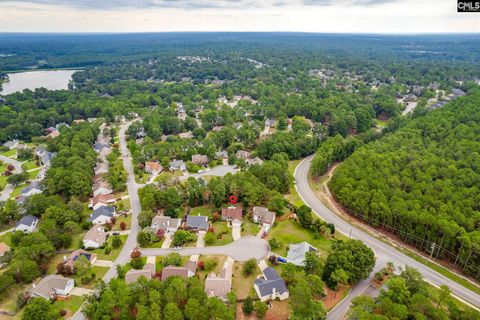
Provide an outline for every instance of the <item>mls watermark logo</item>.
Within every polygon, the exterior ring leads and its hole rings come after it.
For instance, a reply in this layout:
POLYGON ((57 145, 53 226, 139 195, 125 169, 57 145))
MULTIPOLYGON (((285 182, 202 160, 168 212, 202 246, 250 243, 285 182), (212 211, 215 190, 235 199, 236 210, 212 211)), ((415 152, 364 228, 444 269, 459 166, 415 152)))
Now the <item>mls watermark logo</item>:
POLYGON ((457 12, 480 12, 480 1, 465 1, 457 0, 457 12))

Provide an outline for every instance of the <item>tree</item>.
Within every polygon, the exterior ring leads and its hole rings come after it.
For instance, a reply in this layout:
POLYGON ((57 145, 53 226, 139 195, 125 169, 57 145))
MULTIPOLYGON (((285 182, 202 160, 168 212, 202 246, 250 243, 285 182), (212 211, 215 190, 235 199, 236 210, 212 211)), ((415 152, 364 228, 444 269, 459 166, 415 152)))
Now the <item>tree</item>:
POLYGON ((173 252, 171 253, 170 253, 163 258, 162 263, 165 266, 180 266, 182 262, 182 258, 179 253, 173 252))
POLYGON ((441 305, 443 303, 449 300, 451 295, 451 292, 448 286, 444 285, 441 285, 438 297, 436 309, 438 309, 441 305))
POLYGON ((152 240, 151 235, 149 232, 142 230, 137 235, 137 240, 138 244, 142 247, 146 247, 151 244, 152 240))
POLYGON ((242 309, 245 314, 249 315, 253 312, 254 308, 253 302, 251 297, 249 296, 247 296, 243 301, 242 305, 242 309))
POLYGON ((117 248, 121 247, 122 243, 122 239, 118 236, 113 236, 112 239, 112 246, 113 248, 117 248))
POLYGON ((204 238, 205 244, 213 244, 215 242, 216 238, 216 236, 214 232, 207 232, 204 238))
POLYGON ((304 319, 321 320, 326 319, 326 311, 324 307, 322 302, 314 300, 311 290, 307 282, 303 279, 299 279, 290 289, 290 300, 289 302, 292 309, 292 312, 289 319, 304 319))
POLYGON ((325 295, 324 290, 324 284, 320 277, 318 275, 314 274, 309 274, 305 277, 309 285, 313 295, 318 296, 323 296, 325 295))
POLYGON ((208 318, 208 313, 205 305, 200 303, 197 299, 193 298, 190 298, 187 302, 185 306, 185 312, 184 310, 185 318, 188 320, 207 320, 208 318))
POLYGON ((310 251, 305 254, 304 269, 307 274, 320 274, 321 272, 322 263, 319 256, 314 252, 310 251))
POLYGON ((180 246, 186 243, 186 242, 193 241, 196 239, 196 236, 193 234, 187 231, 183 230, 179 230, 175 232, 173 237, 172 244, 174 246, 180 246))
POLYGON ((184 319, 182 313, 174 303, 169 303, 165 306, 163 314, 164 319, 175 320, 182 320, 184 319))
POLYGON ((24 309, 22 316, 22 320, 49 320, 58 318, 58 314, 55 313, 51 304, 47 300, 40 298, 32 298, 27 304, 24 309))
POLYGON ((346 273, 348 281, 355 284, 358 280, 367 278, 370 273, 373 269, 375 262, 375 257, 373 251, 359 240, 353 240, 351 239, 346 241, 336 241, 333 243, 331 252, 326 261, 323 274, 323 277, 327 283, 331 288, 335 288, 337 282, 331 276, 334 271, 341 269, 346 273))
POLYGON ((74 262, 74 268, 75 272, 79 277, 82 283, 83 284, 87 284, 91 282, 95 276, 91 269, 91 263, 87 259, 86 257, 82 255, 74 262))
POLYGON ((254 308, 257 318, 263 319, 265 316, 268 309, 268 307, 265 302, 260 301, 256 301, 254 307, 254 308))
POLYGON ((254 259, 249 259, 243 264, 242 271, 243 275, 246 277, 254 273, 257 267, 257 261, 254 259))
POLYGON ((349 280, 347 273, 342 269, 338 269, 333 272, 332 272, 330 276, 331 280, 335 283, 335 296, 336 298, 336 293, 338 289, 339 286, 342 286, 348 283, 348 278, 349 280))

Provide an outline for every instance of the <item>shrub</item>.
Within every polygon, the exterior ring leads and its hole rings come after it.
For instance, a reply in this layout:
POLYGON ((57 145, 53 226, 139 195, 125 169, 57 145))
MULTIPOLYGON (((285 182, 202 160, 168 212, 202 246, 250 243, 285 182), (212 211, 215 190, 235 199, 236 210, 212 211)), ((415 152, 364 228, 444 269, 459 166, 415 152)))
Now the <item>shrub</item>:
POLYGON ((156 234, 157 238, 160 240, 164 238, 165 234, 164 230, 160 229, 159 229, 156 234))
POLYGON ((268 307, 265 302, 260 301, 256 301, 254 307, 254 308, 257 318, 264 318, 268 309, 268 307))
POLYGON ((205 269, 205 265, 204 261, 199 261, 197 264, 197 266, 200 270, 204 270, 205 269))
POLYGON ((257 264, 256 260, 252 258, 246 261, 243 266, 242 272, 244 276, 248 276, 254 273, 257 266, 257 264))
POLYGON ((114 224, 116 223, 116 219, 117 218, 113 217, 111 219, 111 224, 115 225, 114 224))
POLYGON ((280 242, 274 238, 273 238, 268 241, 271 249, 274 250, 279 249, 277 248, 281 247, 281 242, 280 242))
POLYGON ((214 212, 212 215, 212 220, 213 222, 217 222, 220 218, 220 216, 218 212, 214 212))
POLYGON ((112 241, 112 247, 115 248, 119 248, 122 244, 122 239, 118 236, 113 236, 112 241))
POLYGON ((242 309, 245 314, 250 315, 253 311, 254 308, 252 298, 249 296, 243 300, 242 309))
POLYGON ((174 253, 170 253, 163 258, 162 262, 164 266, 168 266, 171 265, 176 266, 180 266, 182 261, 182 260, 181 256, 177 253, 173 252, 174 253))
POLYGON ((59 315, 62 317, 66 316, 67 312, 64 310, 60 310, 59 315))
POLYGON ((127 225, 126 222, 122 221, 120 224, 120 229, 122 230, 126 230, 127 225))
POLYGON ((107 245, 106 247, 105 245, 104 252, 107 256, 108 255, 110 254, 112 249, 111 248, 111 247, 107 245))
POLYGON ((206 234, 204 239, 206 244, 210 244, 214 243, 216 238, 215 233, 211 232, 207 232, 207 234, 206 234))
POLYGON ((215 268, 217 264, 217 260, 215 259, 207 259, 205 262, 204 270, 205 269, 207 271, 211 271, 215 268))

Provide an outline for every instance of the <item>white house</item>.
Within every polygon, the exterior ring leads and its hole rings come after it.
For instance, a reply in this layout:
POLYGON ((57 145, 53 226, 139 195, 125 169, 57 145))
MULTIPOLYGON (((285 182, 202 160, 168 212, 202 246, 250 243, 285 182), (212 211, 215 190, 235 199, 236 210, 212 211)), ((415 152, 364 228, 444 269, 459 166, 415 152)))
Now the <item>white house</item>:
POLYGON ((263 228, 267 233, 272 226, 273 226, 275 219, 275 212, 269 211, 268 208, 255 206, 253 209, 253 221, 258 224, 261 224, 263 228))
POLYGON ((113 193, 113 190, 108 183, 102 180, 100 181, 94 185, 93 189, 93 193, 94 197, 98 196, 99 195, 107 195, 113 193))
POLYGON ((43 298, 48 300, 50 299, 54 299, 58 296, 68 296, 74 287, 74 280, 69 278, 64 277, 59 275, 49 275, 40 280, 39 284, 34 284, 31 290, 31 296, 43 298))
POLYGON ((286 258, 288 263, 292 263, 298 266, 304 266, 305 264, 305 257, 307 252, 312 252, 316 253, 318 250, 307 242, 300 242, 302 243, 294 244, 290 244, 288 253, 286 258))
POLYGON ((89 248, 93 248, 93 249, 101 247, 107 240, 107 233, 105 232, 103 227, 96 225, 94 225, 85 235, 83 239, 83 247, 87 249, 89 248))
POLYGON ((152 220, 151 226, 153 230, 158 230, 160 229, 168 233, 173 233, 177 231, 181 223, 181 220, 176 218, 172 218, 167 216, 163 216, 157 215, 152 220))
POLYGON ((25 233, 32 233, 36 228, 39 220, 37 217, 30 215, 24 215, 17 223, 15 229, 14 227, 14 231, 21 231, 25 233))
POLYGON ((19 141, 17 140, 11 140, 6 142, 2 145, 5 147, 9 148, 11 151, 11 149, 15 149, 18 145, 19 141))

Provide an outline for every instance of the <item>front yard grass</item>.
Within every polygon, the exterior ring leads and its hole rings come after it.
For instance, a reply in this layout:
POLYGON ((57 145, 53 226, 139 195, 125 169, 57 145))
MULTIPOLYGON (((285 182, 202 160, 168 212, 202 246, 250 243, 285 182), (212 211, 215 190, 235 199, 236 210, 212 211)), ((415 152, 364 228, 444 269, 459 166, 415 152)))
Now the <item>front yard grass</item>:
POLYGON ((298 222, 288 219, 281 221, 276 221, 268 236, 268 240, 275 239, 281 242, 281 246, 273 251, 281 256, 285 257, 287 254, 289 244, 299 243, 305 241, 309 243, 313 246, 318 249, 321 256, 326 257, 330 250, 330 241, 321 235, 317 236, 308 230, 303 228, 298 222))
POLYGON ((210 219, 211 219, 214 209, 212 206, 208 206, 206 205, 204 206, 192 207, 190 210, 189 215, 196 216, 206 216, 210 219))
POLYGON ((260 226, 259 225, 254 223, 247 218, 245 216, 244 219, 241 229, 241 233, 242 237, 245 236, 256 236, 260 230, 260 226))
POLYGON ((114 248, 111 246, 113 237, 111 235, 107 241, 107 245, 111 247, 112 249, 111 253, 107 255, 106 256, 104 248, 101 248, 90 251, 97 254, 97 259, 100 260, 107 260, 114 261, 119 254, 128 236, 126 235, 122 235, 118 236, 122 239, 122 245, 118 248, 114 248))
POLYGON ((60 301, 60 300, 55 301, 52 305, 54 310, 55 310, 55 314, 59 314, 61 310, 65 310, 67 312, 65 318, 69 318, 73 316, 73 315, 81 306, 83 302, 83 297, 75 296, 69 296, 69 299, 60 301))
POLYGON ((247 296, 256 297, 256 294, 253 285, 254 280, 261 274, 261 270, 257 267, 252 275, 245 277, 242 272, 243 264, 239 262, 235 262, 233 266, 232 283, 232 291, 236 293, 237 298, 242 299, 246 298, 247 296))
POLYGON ((232 228, 227 227, 227 222, 222 221, 218 221, 212 224, 216 238, 214 242, 210 244, 204 244, 207 246, 222 246, 230 243, 233 242, 232 232, 232 228))
POLYGON ((227 257, 222 255, 200 255, 198 262, 201 262, 206 263, 207 260, 211 260, 212 259, 216 261, 216 265, 213 269, 209 271, 205 270, 200 270, 200 268, 197 268, 197 274, 200 280, 204 283, 207 276, 211 273, 218 274, 222 271, 223 267, 224 264, 227 257))
POLYGON ((0 154, 7 157, 11 157, 16 155, 16 149, 13 149, 6 151, 0 154))
POLYGON ((35 160, 31 160, 29 161, 23 162, 22 165, 25 169, 25 170, 29 170, 38 168, 40 167, 36 165, 36 161, 35 160))
POLYGON ((113 231, 121 231, 120 224, 123 222, 127 223, 126 224, 126 230, 129 230, 131 226, 131 214, 127 214, 129 215, 117 217, 114 225, 113 226, 113 231))

